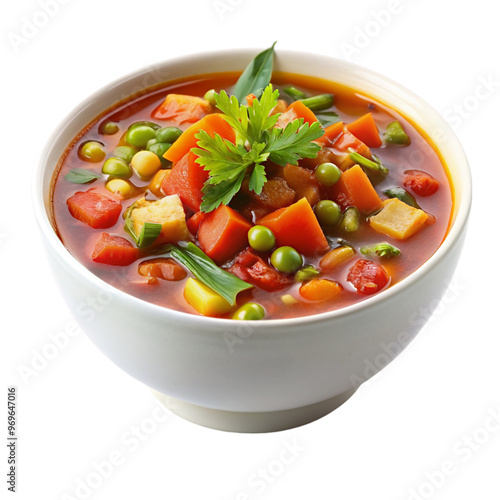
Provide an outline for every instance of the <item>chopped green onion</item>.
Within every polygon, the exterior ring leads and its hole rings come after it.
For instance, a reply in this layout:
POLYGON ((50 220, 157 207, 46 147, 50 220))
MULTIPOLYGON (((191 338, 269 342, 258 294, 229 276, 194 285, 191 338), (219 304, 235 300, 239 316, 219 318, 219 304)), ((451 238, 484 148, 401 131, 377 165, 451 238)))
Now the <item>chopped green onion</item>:
POLYGON ((403 188, 399 187, 393 187, 382 192, 389 198, 396 198, 410 206, 416 208, 420 208, 415 198, 407 191, 403 188))
POLYGON ((253 287, 253 285, 249 284, 232 274, 217 266, 204 252, 191 242, 182 244, 182 247, 171 245, 167 245, 163 248, 173 258, 186 267, 192 272, 194 276, 207 286, 220 295, 232 305, 236 305, 236 298, 239 292, 253 287))
POLYGON ((348 207, 345 211, 342 218, 341 223, 341 227, 347 232, 354 232, 359 229, 360 217, 359 210, 355 207, 348 207))
POLYGON ((375 155, 373 156, 374 160, 370 160, 363 156, 357 152, 352 148, 347 148, 350 154, 350 158, 357 163, 362 166, 366 168, 371 172, 385 176, 387 175, 389 171, 381 162, 375 155))
POLYGON ((137 246, 140 248, 148 247, 152 245, 156 240, 160 234, 162 229, 162 224, 146 222, 142 227, 139 237, 137 239, 137 246))
POLYGON ((306 98, 306 94, 303 92, 290 85, 284 88, 283 89, 283 93, 284 92, 295 100, 303 99, 306 98))
POLYGON ((100 174, 98 174, 89 170, 80 168, 76 168, 70 170, 64 177, 67 181, 78 184, 86 184, 94 181, 100 177, 100 174))
POLYGON ((301 282, 310 280, 320 275, 320 273, 317 269, 310 265, 302 268, 297 271, 295 275, 295 281, 297 282, 301 282))
POLYGON ((400 145, 408 145, 410 142, 410 138, 405 132, 402 126, 399 121, 394 121, 388 125, 384 134, 384 138, 387 143, 395 144, 400 145))
POLYGON ((401 251, 397 248, 390 244, 386 242, 383 242, 375 244, 361 247, 360 252, 364 255, 377 255, 380 257, 395 257, 400 255, 401 251))
POLYGON ((301 99, 297 99, 305 105, 312 111, 318 111, 327 109, 332 106, 334 102, 334 98, 333 94, 322 94, 314 96, 308 97, 301 99))

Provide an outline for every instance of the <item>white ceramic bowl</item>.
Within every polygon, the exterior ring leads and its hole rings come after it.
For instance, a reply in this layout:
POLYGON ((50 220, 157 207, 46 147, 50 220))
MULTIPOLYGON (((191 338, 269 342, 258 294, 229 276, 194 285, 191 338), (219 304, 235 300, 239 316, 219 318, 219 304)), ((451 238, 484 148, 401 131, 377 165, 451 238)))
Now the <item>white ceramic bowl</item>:
POLYGON ((239 321, 201 317, 160 307, 131 296, 107 284, 89 271, 66 250, 57 236, 49 218, 49 191, 54 167, 67 146, 83 127, 110 106, 128 96, 156 84, 187 76, 221 71, 242 70, 258 50, 233 50, 185 57, 151 66, 124 77, 95 93, 69 114, 50 139, 41 159, 34 181, 35 210, 54 275, 70 310, 92 341, 118 366, 153 389, 161 400, 179 415, 206 426, 228 430, 253 432, 279 430, 309 422, 331 411, 352 395, 358 385, 392 360, 416 335, 424 322, 417 311, 435 307, 448 286, 461 252, 471 200, 471 181, 467 160, 455 135, 443 119, 419 97, 385 77, 353 64, 323 56, 279 50, 275 58, 275 70, 311 75, 345 84, 390 105, 425 130, 438 146, 453 178, 455 200, 452 226, 443 244, 427 262, 407 278, 379 294, 340 310, 301 318, 245 323, 239 321), (83 314, 89 307, 91 303, 95 315, 83 314))

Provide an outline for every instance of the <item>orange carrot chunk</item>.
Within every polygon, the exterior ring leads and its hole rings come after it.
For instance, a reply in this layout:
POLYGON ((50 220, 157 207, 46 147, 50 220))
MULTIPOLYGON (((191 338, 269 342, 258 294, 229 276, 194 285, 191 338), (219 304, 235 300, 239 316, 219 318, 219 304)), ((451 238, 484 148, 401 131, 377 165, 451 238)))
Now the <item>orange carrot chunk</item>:
POLYGON ((197 234, 202 221, 203 221, 207 214, 205 212, 199 211, 198 211, 187 220, 186 222, 188 229, 193 236, 196 236, 197 234))
POLYGON ((289 105, 285 112, 280 115, 277 122, 277 127, 281 128, 285 128, 287 124, 296 119, 303 118, 304 122, 311 124, 318 121, 314 113, 305 105, 301 101, 296 101, 289 105))
POLYGON ((326 279, 315 278, 302 284, 299 290, 300 295, 307 300, 317 302, 327 301, 333 299, 341 293, 343 289, 341 285, 334 281, 326 279))
POLYGON ((335 185, 331 187, 329 192, 330 198, 337 202, 343 209, 349 206, 353 206, 357 207, 359 211, 365 214, 371 213, 381 207, 382 203, 380 198, 370 181, 367 175, 359 165, 355 165, 343 173, 340 179, 335 185))
POLYGON ((198 240, 203 251, 212 259, 217 263, 222 263, 230 258, 234 257, 237 253, 248 245, 248 231, 252 226, 246 219, 233 209, 225 205, 221 205, 214 211, 206 215, 200 225, 198 232, 198 240))
POLYGON ((380 147, 382 144, 378 129, 371 113, 367 113, 353 122, 349 123, 346 127, 353 135, 369 147, 380 147))
POLYGON ((107 233, 103 233, 95 246, 92 256, 94 262, 118 266, 127 266, 134 262, 139 256, 139 252, 137 248, 132 245, 129 241, 124 238, 118 236, 114 236, 107 233))
POLYGON ((157 108, 153 112, 153 117, 162 120, 172 120, 180 124, 187 122, 192 123, 196 122, 211 112, 211 104, 206 100, 195 96, 176 94, 168 94, 164 102, 157 108))
POLYGON ((235 143, 235 133, 233 129, 222 116, 221 114, 210 114, 195 123, 185 130, 181 135, 163 155, 166 159, 173 162, 177 162, 182 158, 194 147, 196 147, 197 140, 195 136, 201 130, 203 130, 213 137, 215 133, 228 140, 235 143))
POLYGON ((312 208, 305 197, 302 199, 287 207, 279 209, 267 215, 258 221, 258 224, 263 225, 272 230, 275 235, 278 246, 291 246, 300 253, 307 256, 311 256, 324 251, 330 247, 312 208))
POLYGON ((178 194, 183 204, 195 212, 199 211, 203 195, 202 190, 204 184, 208 177, 208 172, 203 169, 203 167, 196 163, 197 156, 193 152, 188 152, 182 159, 173 165, 170 175, 164 177, 161 186, 161 191, 166 195, 171 195, 178 194))
POLYGON ((74 218, 83 222, 93 228, 98 229, 108 228, 114 225, 117 221, 121 212, 121 204, 117 201, 109 197, 92 190, 84 192, 77 192, 67 200, 68 209, 74 218))
POLYGON ((331 146, 344 130, 344 125, 342 121, 341 121, 328 126, 324 130, 324 135, 315 141, 324 146, 331 146))

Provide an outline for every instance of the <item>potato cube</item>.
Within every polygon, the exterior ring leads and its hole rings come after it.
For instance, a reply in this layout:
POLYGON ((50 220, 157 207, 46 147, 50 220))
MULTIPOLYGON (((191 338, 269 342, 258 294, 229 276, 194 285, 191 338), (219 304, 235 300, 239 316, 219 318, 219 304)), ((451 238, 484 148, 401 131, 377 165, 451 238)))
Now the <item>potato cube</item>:
POLYGON ((140 236, 143 225, 147 222, 152 223, 162 224, 162 230, 155 244, 174 243, 190 239, 190 234, 187 228, 185 215, 181 200, 178 195, 170 195, 155 201, 149 201, 142 198, 136 202, 130 216, 133 230, 136 236, 140 236))
POLYGON ((184 296, 187 302, 201 314, 205 316, 216 316, 224 314, 230 311, 234 307, 229 303, 223 297, 196 279, 188 278, 184 291, 184 296))
POLYGON ((410 206, 398 199, 395 198, 384 201, 382 210, 375 215, 369 218, 369 222, 372 228, 378 232, 385 234, 396 239, 406 239, 422 229, 425 224, 428 217, 426 213, 420 209, 415 208, 410 206))

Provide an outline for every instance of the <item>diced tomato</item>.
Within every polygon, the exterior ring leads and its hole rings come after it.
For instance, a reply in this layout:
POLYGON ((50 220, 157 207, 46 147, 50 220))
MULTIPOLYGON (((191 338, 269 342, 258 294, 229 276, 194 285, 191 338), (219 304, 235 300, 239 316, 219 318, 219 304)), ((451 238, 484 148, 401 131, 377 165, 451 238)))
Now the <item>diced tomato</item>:
POLYGON ((203 167, 196 163, 197 156, 193 152, 188 152, 181 160, 174 164, 171 170, 171 174, 163 179, 161 186, 161 191, 166 195, 178 194, 183 204, 195 212, 199 211, 203 195, 202 190, 204 184, 208 178, 209 174, 203 167))
POLYGON ((405 174, 404 186, 413 190, 417 195, 424 196, 429 196, 435 193, 439 188, 439 182, 434 177, 427 173, 423 171, 419 170, 407 170, 405 174))
POLYGON ((360 154, 365 157, 371 159, 372 157, 370 150, 367 145, 360 140, 355 136, 348 130, 345 127, 343 131, 333 143, 332 147, 341 152, 348 152, 349 148, 353 149, 360 154))
POLYGON ((285 275, 277 271, 267 263, 251 249, 248 248, 239 254, 229 271, 243 280, 269 292, 271 292, 282 289, 293 284, 293 278, 285 275))
POLYGON ((282 177, 272 178, 267 180, 262 189, 261 193, 257 195, 255 192, 248 189, 246 190, 247 194, 261 206, 267 209, 267 213, 280 208, 290 205, 295 200, 296 194, 294 190, 290 188, 286 181, 282 177))
POLYGON ((130 243, 129 241, 122 237, 111 235, 107 233, 103 233, 95 245, 92 257, 93 261, 96 262, 110 265, 123 266, 131 265, 139 256, 139 250, 130 243))
POLYGON ((169 281, 179 281, 184 279, 187 275, 187 271, 174 260, 170 258, 154 258, 141 262, 139 265, 138 271, 140 275, 153 278, 157 278, 169 281))
POLYGON ((204 212, 198 211, 200 212, 197 212, 189 218, 186 222, 188 229, 193 236, 196 236, 197 234, 202 221, 203 221, 207 214, 204 212))
POLYGON ((382 265, 372 261, 360 259, 350 268, 347 279, 357 290, 359 294, 370 295, 376 293, 384 288, 388 284, 390 279, 388 273, 382 265))
POLYGON ((336 140, 344 130, 344 125, 342 121, 341 121, 328 126, 324 129, 324 133, 321 137, 316 140, 320 145, 325 146, 331 146, 336 140))
POLYGON ((84 192, 77 192, 67 200, 68 209, 73 217, 88 225, 93 228, 100 229, 108 228, 114 225, 118 219, 122 208, 119 202, 109 197, 92 190, 84 192))
POLYGON ((252 226, 243 216, 228 206, 222 205, 215 210, 207 215, 202 221, 198 231, 198 240, 203 251, 212 259, 219 264, 233 257, 248 244, 248 231, 252 226))
POLYGON ((180 124, 187 122, 192 123, 196 122, 211 112, 211 106, 209 102, 201 98, 193 96, 177 94, 168 94, 164 102, 159 107, 154 110, 152 114, 154 118, 162 120, 172 120, 180 124))

